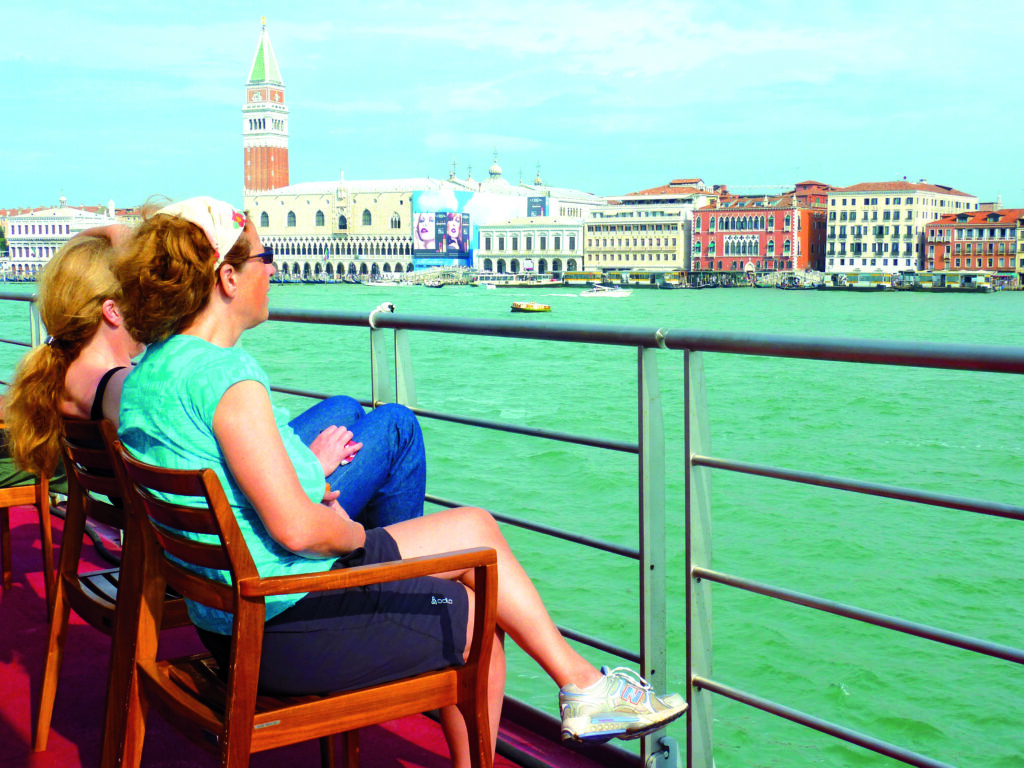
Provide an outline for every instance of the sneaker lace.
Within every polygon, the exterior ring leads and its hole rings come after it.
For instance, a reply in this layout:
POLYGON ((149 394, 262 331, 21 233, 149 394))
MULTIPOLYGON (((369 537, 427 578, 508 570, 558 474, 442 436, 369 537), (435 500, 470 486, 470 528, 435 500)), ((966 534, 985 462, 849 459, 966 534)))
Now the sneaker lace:
POLYGON ((629 668, 623 667, 617 667, 610 670, 605 667, 602 671, 609 677, 615 677, 624 679, 631 684, 646 691, 653 691, 653 687, 641 676, 635 671, 629 668))

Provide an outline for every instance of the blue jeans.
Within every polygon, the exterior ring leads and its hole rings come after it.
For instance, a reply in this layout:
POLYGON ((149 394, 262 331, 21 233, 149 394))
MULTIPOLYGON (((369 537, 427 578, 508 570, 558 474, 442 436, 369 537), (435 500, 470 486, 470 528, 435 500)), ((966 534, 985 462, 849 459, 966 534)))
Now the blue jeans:
POLYGON ((328 426, 344 426, 354 433, 354 441, 364 443, 350 463, 337 469, 326 478, 332 489, 341 492, 338 501, 350 516, 368 528, 380 527, 423 515, 426 475, 425 452, 421 430, 415 415, 407 407, 397 404, 385 404, 367 413, 355 399, 345 396, 335 396, 319 402, 292 420, 289 424, 307 446, 328 426))

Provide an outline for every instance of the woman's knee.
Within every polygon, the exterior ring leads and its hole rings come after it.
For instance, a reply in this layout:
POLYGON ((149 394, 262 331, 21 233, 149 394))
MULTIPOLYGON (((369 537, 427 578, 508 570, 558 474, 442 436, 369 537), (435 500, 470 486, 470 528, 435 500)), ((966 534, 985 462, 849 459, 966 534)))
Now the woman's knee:
POLYGON ((490 512, 484 509, 475 507, 460 507, 449 511, 457 517, 455 523, 459 530, 468 533, 469 540, 479 542, 473 546, 507 546, 496 520, 490 512))
POLYGON ((396 403, 386 403, 375 408, 374 412, 378 417, 386 420, 401 432, 418 435, 421 431, 419 422, 415 415, 407 406, 396 403))
POLYGON ((365 409, 356 399, 346 395, 334 395, 322 401, 322 406, 330 413, 335 424, 339 426, 348 426, 366 414, 365 409))

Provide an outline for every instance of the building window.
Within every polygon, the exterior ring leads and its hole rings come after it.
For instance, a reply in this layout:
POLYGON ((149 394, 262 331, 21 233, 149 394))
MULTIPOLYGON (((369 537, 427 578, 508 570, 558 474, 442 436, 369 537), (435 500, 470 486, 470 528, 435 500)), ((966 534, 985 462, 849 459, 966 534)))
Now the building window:
POLYGON ((324 214, 322 210, 317 210, 315 217, 315 226, 324 226, 325 222, 324 214))
POLYGON ((287 227, 296 227, 296 216, 293 211, 289 211, 287 215, 287 227))
POLYGON ((265 211, 261 213, 260 222, 260 228, 269 228, 269 214, 265 211))
POLYGON ((347 218, 343 215, 339 215, 338 224, 338 230, 347 230, 347 218))
POLYGON ((546 236, 539 236, 539 250, 544 251, 547 249, 547 240, 546 236))
POLYGON ((401 220, 399 215, 396 211, 392 216, 390 221, 391 229, 401 229, 401 220))
POLYGON ((557 251, 561 250, 561 240, 560 236, 554 236, 553 241, 553 250, 557 251))
POLYGON ((371 226, 372 222, 372 217, 370 212, 368 209, 364 209, 362 216, 362 226, 371 226))
POLYGON ((498 250, 502 252, 505 250, 505 238, 503 237, 499 237, 498 240, 498 250))
POLYGON ((575 251, 576 247, 576 240, 575 236, 569 236, 568 241, 568 248, 571 252, 575 251))
POLYGON ((519 250, 519 241, 518 236, 513 236, 511 239, 511 248, 514 252, 519 250))
POLYGON ((484 241, 485 243, 484 250, 489 252, 492 248, 492 239, 490 236, 486 236, 484 241))

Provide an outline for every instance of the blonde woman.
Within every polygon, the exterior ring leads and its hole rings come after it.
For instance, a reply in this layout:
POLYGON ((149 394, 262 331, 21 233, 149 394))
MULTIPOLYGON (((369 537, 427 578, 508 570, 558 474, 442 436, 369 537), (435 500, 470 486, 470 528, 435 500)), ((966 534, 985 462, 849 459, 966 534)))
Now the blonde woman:
POLYGON ((120 228, 109 228, 71 238, 45 266, 40 276, 38 306, 48 335, 44 344, 30 351, 21 361, 5 402, 11 453, 19 467, 37 476, 52 475, 58 465, 63 431, 61 417, 84 418, 109 418, 117 425, 121 387, 131 367, 131 360, 143 347, 127 333, 119 306, 121 287, 111 271, 117 255, 111 238, 117 239, 122 233, 120 228))

